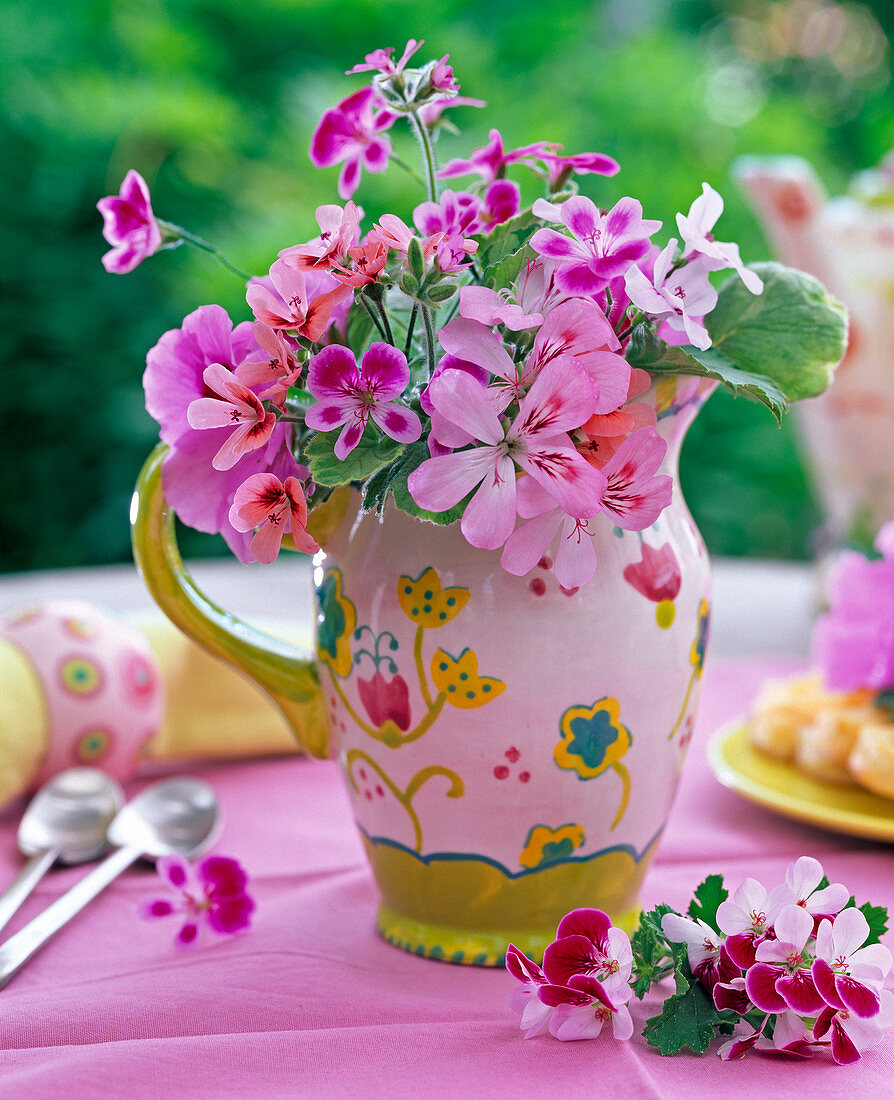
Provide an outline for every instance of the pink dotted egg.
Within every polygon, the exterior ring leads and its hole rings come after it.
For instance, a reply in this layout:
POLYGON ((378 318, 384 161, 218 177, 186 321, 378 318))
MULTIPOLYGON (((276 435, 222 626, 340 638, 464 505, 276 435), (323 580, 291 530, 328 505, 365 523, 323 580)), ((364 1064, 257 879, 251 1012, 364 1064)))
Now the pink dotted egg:
POLYGON ((0 635, 24 655, 42 688, 49 746, 39 774, 34 779, 35 788, 65 768, 80 764, 96 765, 121 781, 131 777, 145 743, 157 732, 162 720, 164 701, 159 670, 147 641, 135 627, 87 603, 79 601, 54 601, 7 616, 0 623, 0 635))

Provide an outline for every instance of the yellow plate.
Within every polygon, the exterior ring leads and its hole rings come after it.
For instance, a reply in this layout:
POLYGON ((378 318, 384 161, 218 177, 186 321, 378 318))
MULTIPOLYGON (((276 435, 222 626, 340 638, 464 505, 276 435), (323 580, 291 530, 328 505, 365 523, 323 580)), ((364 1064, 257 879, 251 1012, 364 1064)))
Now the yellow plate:
POLYGON ((709 764, 720 782, 749 800, 789 817, 832 830, 875 840, 894 842, 894 801, 857 787, 843 787, 814 780, 793 766, 776 760, 755 750, 751 744, 747 724, 738 723, 721 729, 712 738, 708 748, 709 764))

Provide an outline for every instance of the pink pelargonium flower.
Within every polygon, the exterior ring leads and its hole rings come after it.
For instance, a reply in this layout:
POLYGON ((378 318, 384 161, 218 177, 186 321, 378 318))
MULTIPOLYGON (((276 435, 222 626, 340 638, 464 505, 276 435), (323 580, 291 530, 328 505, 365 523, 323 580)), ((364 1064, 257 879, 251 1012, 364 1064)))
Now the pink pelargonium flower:
POLYGON ((746 972, 746 989, 751 1000, 761 1011, 778 1012, 790 1008, 802 1015, 813 1015, 825 1007, 826 1003, 816 986, 810 971, 811 956, 806 948, 813 931, 813 918, 799 905, 785 905, 779 913, 774 923, 775 939, 764 939, 756 948, 756 961, 746 972))
POLYGON ((573 911, 563 917, 557 929, 556 940, 547 947, 544 954, 543 971, 551 985, 568 986, 573 975, 587 975, 599 980, 611 1000, 625 1001, 624 989, 628 986, 632 968, 632 951, 630 941, 622 929, 613 926, 610 918, 602 910, 581 908, 573 911))
POLYGON ((624 197, 608 212, 601 212, 588 197, 577 195, 558 205, 539 199, 534 203, 533 213, 547 221, 560 222, 571 232, 571 237, 552 229, 539 229, 531 239, 531 246, 541 255, 557 261, 556 280, 558 286, 568 294, 591 296, 602 292, 614 278, 624 275, 636 261, 645 256, 649 248, 649 237, 661 227, 661 222, 642 219, 642 205, 634 198, 624 197))
POLYGON ((160 895, 147 898, 140 904, 140 912, 144 919, 158 919, 179 914, 184 921, 175 939, 177 947, 188 948, 197 941, 202 926, 222 935, 232 935, 249 927, 256 905, 247 891, 247 876, 237 860, 220 856, 208 856, 193 867, 182 856, 174 855, 160 858, 157 864, 158 873, 173 895, 160 895))
POLYGON ((844 884, 836 882, 821 888, 824 872, 821 863, 812 857, 802 856, 787 868, 784 883, 778 886, 771 892, 770 901, 777 911, 784 905, 797 904, 813 917, 815 928, 821 919, 834 917, 847 903, 850 893, 844 884))
POLYGON ((513 945, 509 944, 506 953, 506 969, 522 984, 523 988, 515 988, 510 992, 509 999, 510 1008, 520 1016, 520 1026, 525 1032, 525 1039, 531 1038, 540 1033, 546 1028, 554 1009, 541 1001, 538 995, 539 989, 549 984, 542 968, 528 958, 513 945))
POLYGON ((624 438, 640 428, 657 426, 657 413, 651 402, 635 400, 650 388, 652 379, 647 371, 635 368, 631 372, 625 402, 606 412, 596 413, 581 428, 587 438, 586 457, 600 467, 616 452, 624 438))
MULTIPOLYGON (((415 235, 411 229, 396 215, 386 213, 375 226, 375 231, 389 248, 406 255, 411 241, 415 235)), ((424 260, 428 265, 436 254, 444 236, 443 232, 438 232, 423 238, 421 242, 424 260)))
POLYGON ((620 170, 620 166, 616 160, 604 154, 598 153, 585 153, 570 155, 558 155, 562 146, 556 145, 555 152, 547 151, 542 152, 535 157, 546 166, 549 174, 549 189, 554 192, 559 190, 570 175, 595 174, 614 177, 620 170))
POLYGON ((460 316, 450 321, 439 332, 439 341, 447 352, 461 359, 484 367, 506 383, 517 393, 520 386, 531 384, 547 365, 559 363, 581 366, 594 384, 596 400, 595 412, 608 412, 624 402, 630 382, 631 370, 625 359, 613 350, 620 345, 604 315, 595 303, 581 299, 572 299, 564 302, 548 313, 535 338, 532 349, 520 369, 500 338, 482 323, 460 316))
MULTIPOLYGON (((567 589, 580 587, 590 581, 598 565, 591 523, 599 522, 597 514, 582 519, 566 513, 546 489, 523 478, 518 487, 518 512, 527 522, 520 525, 508 539, 501 560, 502 567, 514 575, 521 576, 532 570, 551 544, 560 528, 562 533, 555 556, 555 573, 560 585, 567 589)), ((666 453, 666 443, 654 429, 644 429, 627 438, 602 472, 607 480, 600 511, 608 514, 612 522, 625 529, 640 530, 652 525, 672 497, 672 479, 667 475, 654 476, 666 453)))
POLYGON ((861 1017, 871 1017, 879 1011, 880 1004, 879 997, 884 981, 892 967, 892 956, 890 951, 880 943, 863 946, 869 936, 869 925, 861 911, 852 906, 842 910, 833 921, 822 920, 816 935, 815 958, 810 972, 817 987, 827 1004, 838 1010, 847 1010, 861 1017))
POLYGON ((254 279, 247 288, 246 299, 257 319, 274 329, 292 330, 314 342, 318 342, 329 326, 337 306, 351 297, 351 288, 340 284, 326 274, 324 284, 332 288, 319 290, 321 278, 310 279, 306 273, 295 268, 289 260, 278 259, 270 268, 269 279, 254 279))
POLYGON ((538 991, 539 999, 555 1009, 548 1023, 550 1034, 563 1041, 597 1038, 606 1023, 611 1022, 614 1039, 621 1041, 627 1041, 633 1034, 633 1022, 627 1004, 633 992, 626 982, 615 985, 610 995, 605 986, 596 978, 586 974, 577 974, 570 977, 568 986, 544 985, 538 991))
POLYGON ((409 39, 401 58, 395 63, 392 58, 394 47, 379 48, 366 55, 363 62, 346 71, 346 75, 352 75, 363 72, 372 71, 377 71, 387 76, 393 76, 400 75, 404 70, 408 61, 424 44, 424 40, 409 39))
POLYGON ((96 202, 104 220, 103 237, 114 247, 101 258, 107 272, 123 274, 132 271, 146 258, 156 252, 162 246, 162 233, 152 211, 149 189, 143 177, 134 170, 128 170, 118 195, 105 197, 96 202))
POLYGON ((489 134, 489 143, 485 146, 474 150, 469 159, 453 159, 437 173, 439 178, 449 178, 472 174, 477 174, 489 183, 504 176, 507 166, 532 156, 538 156, 543 152, 549 152, 556 147, 550 142, 537 142, 506 153, 504 149, 502 136, 498 130, 492 129, 489 134))
POLYGON ((820 618, 813 631, 813 657, 822 671, 826 686, 832 690, 848 692, 862 689, 881 690, 894 686, 894 521, 882 526, 874 545, 882 557, 872 561, 853 551, 843 552, 835 565, 828 584, 829 612, 820 618))
POLYGON ((391 152, 391 142, 381 134, 392 126, 398 116, 387 111, 373 88, 366 87, 353 94, 325 112, 312 136, 309 155, 316 168, 328 167, 344 162, 338 183, 338 192, 341 198, 349 199, 359 186, 362 167, 375 174, 386 169, 391 152))
POLYGON ((453 507, 477 486, 477 491, 466 506, 461 523, 462 533, 471 545, 491 550, 503 545, 514 527, 516 512, 516 465, 545 487, 569 514, 587 516, 598 511, 605 488, 605 478, 578 455, 567 434, 591 411, 596 399, 592 384, 582 367, 556 362, 543 370, 522 400, 518 414, 508 427, 500 418, 485 387, 463 371, 446 371, 429 385, 429 397, 435 409, 481 445, 427 460, 409 475, 408 486, 418 506, 438 513, 453 507))
POLYGON ((748 290, 755 294, 761 294, 763 287, 763 282, 756 273, 747 269, 742 262, 738 245, 732 242, 721 242, 714 239, 712 230, 723 211, 724 205, 722 197, 704 181, 701 195, 693 202, 687 215, 676 213, 677 226, 684 243, 683 259, 701 258, 710 270, 731 268, 737 272, 748 290))
POLYGON ((211 364, 203 374, 205 385, 220 397, 216 398, 199 398, 188 405, 187 416, 190 426, 199 430, 227 427, 232 429, 212 460, 212 466, 218 470, 229 470, 247 453, 266 445, 276 423, 276 415, 271 411, 266 411, 257 396, 246 386, 239 382, 234 374, 221 364, 211 364))
POLYGON ((539 258, 526 264, 513 288, 514 298, 484 286, 470 286, 461 288, 459 312, 461 316, 489 326, 501 324, 514 332, 542 325, 546 314, 569 297, 555 285, 556 262, 539 258))
POLYGON ((287 260, 291 266, 300 271, 319 269, 327 270, 339 259, 343 257, 358 240, 361 211, 353 201, 348 201, 343 209, 334 203, 317 207, 315 213, 321 235, 309 242, 284 249, 278 253, 279 260, 287 260))
POLYGON ((720 903, 717 912, 717 924, 726 935, 726 948, 735 964, 746 971, 755 961, 756 948, 770 933, 775 917, 781 906, 778 900, 771 900, 765 887, 754 878, 746 878, 731 897, 720 903))
POLYGON ((672 331, 685 333, 686 338, 696 347, 703 350, 711 346, 711 337, 700 320, 715 307, 717 300, 717 292, 708 279, 709 267, 703 259, 697 259, 677 269, 672 268, 674 252, 677 245, 677 239, 672 237, 668 244, 655 260, 653 278, 651 282, 639 267, 632 265, 626 273, 626 290, 632 302, 653 318, 664 321, 672 331))
POLYGON ((829 1006, 819 1014, 813 1030, 814 1039, 821 1039, 829 1033, 833 1059, 839 1064, 852 1064, 860 1059, 862 1052, 878 1044, 884 1037, 886 1031, 894 1025, 894 994, 887 990, 882 990, 880 997, 880 1009, 874 1017, 862 1018, 847 1009, 839 1009, 829 1006))
POLYGON ((290 532, 296 550, 312 555, 320 549, 317 542, 306 530, 307 504, 298 478, 289 477, 283 482, 272 473, 259 473, 248 478, 236 491, 230 511, 230 522, 235 529, 244 532, 256 530, 250 542, 251 554, 257 561, 268 564, 277 557, 283 536, 290 532))
POLYGON ((313 358, 308 369, 306 388, 318 400, 305 414, 305 425, 321 431, 343 428, 334 447, 335 456, 342 462, 358 443, 370 418, 388 436, 405 444, 420 438, 422 426, 416 413, 396 403, 396 399, 406 390, 410 377, 406 357, 401 351, 383 342, 374 342, 363 355, 362 364, 358 367, 355 356, 347 347, 332 345, 324 349, 313 358))
POLYGON ((420 107, 418 113, 420 119, 427 128, 433 129, 439 122, 444 110, 451 107, 464 106, 483 108, 487 106, 486 102, 476 98, 460 96, 454 96, 435 99, 424 104, 420 107))
POLYGON ((270 328, 262 322, 255 322, 252 326, 253 335, 259 347, 267 353, 267 357, 244 361, 235 369, 235 378, 244 385, 262 387, 258 395, 261 399, 270 399, 282 410, 287 392, 300 375, 303 365, 298 359, 295 345, 284 332, 270 328))
POLYGON ((741 973, 732 962, 724 947, 724 937, 700 919, 694 920, 671 912, 662 917, 661 925, 663 933, 669 941, 686 945, 688 962, 693 973, 710 992, 718 984, 728 984, 741 973))
POLYGON ((376 282, 387 262, 389 249, 388 245, 377 232, 371 230, 361 242, 348 248, 346 256, 341 264, 334 264, 330 269, 331 276, 345 285, 356 288, 376 282))

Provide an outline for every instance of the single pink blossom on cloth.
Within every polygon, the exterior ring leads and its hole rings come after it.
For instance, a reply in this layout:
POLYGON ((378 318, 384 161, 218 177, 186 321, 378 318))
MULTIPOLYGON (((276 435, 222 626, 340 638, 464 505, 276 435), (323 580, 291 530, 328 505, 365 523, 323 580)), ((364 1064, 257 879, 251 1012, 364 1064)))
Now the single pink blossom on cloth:
POLYGON ((370 418, 388 436, 405 444, 420 438, 422 426, 416 413, 396 403, 396 399, 406 390, 410 377, 406 357, 401 351, 383 342, 374 342, 364 354, 359 368, 354 355, 346 346, 334 345, 325 348, 313 358, 308 369, 307 389, 318 401, 305 412, 306 426, 325 432, 341 427, 341 432, 334 447, 335 456, 342 462, 358 443, 370 418))
POLYGON ((813 918, 799 905, 785 905, 779 913, 774 923, 775 939, 764 939, 756 948, 756 961, 746 972, 746 990, 754 1005, 763 1011, 778 1012, 790 1008, 802 1015, 813 1015, 825 1007, 826 1003, 816 986, 810 971, 811 958, 807 946, 813 931, 813 918))
POLYGON ((408 61, 424 44, 424 40, 409 39, 401 58, 395 63, 392 58, 395 47, 379 48, 366 55, 363 62, 346 71, 346 75, 352 75, 363 72, 372 71, 377 71, 387 76, 393 76, 400 75, 404 70, 408 61))
POLYGON ((640 561, 626 565, 623 572, 624 579, 642 595, 656 603, 665 600, 675 600, 680 590, 682 580, 680 566, 672 546, 668 542, 657 548, 644 542, 641 546, 641 556, 640 561))
POLYGON ((486 146, 474 150, 469 159, 453 159, 438 172, 439 178, 449 178, 466 175, 477 174, 489 183, 504 176, 506 167, 527 157, 536 156, 543 152, 553 150, 555 146, 547 142, 537 142, 509 152, 505 152, 501 133, 493 128, 489 134, 489 141, 486 146))
POLYGON ((881 988, 892 966, 892 953, 880 943, 864 946, 869 936, 869 926, 863 913, 852 906, 842 910, 833 921, 822 920, 816 934, 815 959, 810 971, 817 987, 827 1004, 838 1010, 848 1010, 860 1017, 871 1017, 879 1011, 881 988))
POLYGON ((626 289, 633 303, 649 315, 666 323, 673 331, 682 332, 693 345, 703 350, 711 346, 711 337, 700 320, 716 306, 717 292, 708 279, 709 266, 700 258, 675 269, 672 268, 674 252, 677 245, 676 237, 671 239, 655 261, 652 281, 634 264, 626 272, 626 289))
POLYGON ((290 532, 296 550, 313 555, 320 547, 306 529, 307 507, 303 491, 297 477, 287 477, 284 483, 272 473, 260 473, 250 476, 236 491, 230 511, 230 521, 234 529, 245 532, 256 530, 250 544, 251 553, 255 560, 268 564, 277 557, 284 535, 290 532))
POLYGON ((338 180, 338 193, 342 199, 350 199, 359 185, 362 167, 373 173, 384 171, 391 153, 391 142, 381 134, 392 126, 397 116, 387 111, 373 88, 366 87, 353 94, 325 112, 312 136, 309 155, 315 167, 329 167, 340 163, 344 164, 338 180))
POLYGON ((134 170, 128 170, 118 195, 105 197, 98 201, 97 206, 104 219, 103 236, 114 247, 101 258, 107 272, 123 274, 131 271, 161 247, 162 235, 152 210, 149 189, 143 177, 134 170))
POLYGON ((190 426, 198 430, 228 427, 233 428, 211 461, 216 470, 229 470, 247 453, 267 444, 277 420, 275 413, 265 410, 260 400, 249 388, 238 381, 235 374, 222 364, 213 364, 205 370, 203 377, 206 386, 219 396, 215 398, 199 398, 188 405, 187 416, 190 426))
POLYGON ((531 247, 541 255, 557 262, 556 279, 558 286, 567 293, 588 296, 601 293, 614 278, 625 275, 634 263, 648 253, 650 236, 660 228, 661 222, 642 219, 642 205, 634 198, 624 197, 608 212, 602 212, 588 197, 577 195, 558 206, 541 199, 534 203, 533 213, 547 220, 561 222, 569 231, 571 236, 546 228, 538 230, 531 239, 531 247))
POLYGON ((182 856, 173 855, 160 858, 157 864, 158 874, 169 888, 169 894, 149 897, 140 904, 140 912, 144 919, 158 919, 177 915, 183 922, 175 938, 178 947, 188 948, 196 942, 203 927, 221 935, 232 935, 249 927, 256 905, 247 891, 247 876, 237 860, 220 856, 208 856, 192 867, 182 856))
POLYGON ((171 447, 162 464, 162 477, 166 498, 183 522, 204 532, 221 534, 233 552, 243 562, 252 561, 247 534, 236 531, 229 521, 229 511, 237 487, 253 473, 271 471, 282 479, 299 474, 299 467, 291 451, 292 425, 277 423, 264 447, 245 454, 230 470, 214 470, 212 460, 231 433, 228 427, 198 430, 190 427, 187 412, 193 400, 213 396, 204 381, 204 370, 216 362, 236 372, 243 363, 258 360, 264 352, 255 339, 253 327, 248 321, 234 326, 225 310, 215 304, 197 308, 183 320, 181 327, 165 333, 148 354, 143 380, 147 411, 159 422, 161 439, 171 447))
POLYGON ((847 1009, 837 1009, 829 1005, 819 1015, 813 1029, 814 1039, 822 1039, 828 1034, 834 1060, 839 1064, 852 1064, 860 1059, 862 1052, 876 1045, 884 1038, 886 1031, 894 1025, 894 995, 888 990, 882 990, 880 996, 880 1007, 876 1015, 868 1018, 861 1017, 847 1009))
POLYGON ((324 279, 331 289, 320 289, 321 280, 316 272, 308 273, 293 266, 290 260, 279 259, 270 267, 269 278, 252 280, 246 291, 246 300, 258 320, 272 328, 292 330, 314 342, 319 340, 330 325, 336 307, 351 297, 351 287, 343 286, 326 274, 324 279), (318 276, 310 279, 309 274, 318 276))
POLYGON ((587 974, 577 974, 570 977, 568 986, 546 985, 539 989, 538 995, 541 1000, 555 1009, 549 1021, 550 1034, 562 1041, 590 1039, 598 1037, 606 1023, 611 1023, 613 1036, 616 1040, 625 1041, 633 1035, 633 1021, 626 1003, 632 995, 632 990, 626 982, 614 987, 610 996, 606 987, 597 979, 587 974))
POLYGON ((533 1037, 546 1029, 553 1011, 552 1007, 539 999, 538 991, 549 983, 541 967, 528 958, 513 945, 509 944, 506 953, 506 968, 523 986, 512 989, 509 996, 510 1008, 520 1016, 520 1026, 525 1032, 525 1039, 533 1037))
POLYGON ((344 208, 334 204, 321 205, 316 209, 315 214, 320 230, 320 235, 306 244, 292 246, 279 252, 278 258, 289 262, 291 266, 300 271, 312 269, 329 269, 335 262, 346 254, 351 246, 357 243, 361 213, 354 201, 348 201, 344 208))
POLYGON ((715 240, 711 231, 722 213, 724 205, 722 197, 705 182, 702 186, 702 194, 693 202, 687 215, 677 213, 676 222, 684 244, 683 259, 702 258, 710 270, 732 268, 737 272, 748 290, 755 294, 761 294, 763 287, 763 282, 756 273, 747 269, 742 262, 738 245, 731 242, 720 242, 715 240))
POLYGON ((894 521, 885 525, 876 537, 875 546, 882 557, 871 561, 856 552, 844 551, 836 563, 827 587, 830 611, 818 620, 813 633, 813 658, 822 671, 826 686, 832 690, 848 692, 861 689, 882 690, 894 686, 894 521))
POLYGON ((593 386, 582 367, 557 362, 543 370, 521 402, 518 414, 508 427, 500 418, 484 387, 463 371, 446 371, 429 386, 429 397, 436 410, 479 442, 477 446, 427 460, 411 473, 407 485, 418 506, 438 513, 453 507, 475 488, 475 493, 466 507, 460 524, 463 535, 472 546, 493 550, 503 545, 514 527, 516 514, 516 466, 533 476, 569 514, 590 515, 598 511, 606 479, 578 455, 567 434, 591 411, 596 399, 593 386))

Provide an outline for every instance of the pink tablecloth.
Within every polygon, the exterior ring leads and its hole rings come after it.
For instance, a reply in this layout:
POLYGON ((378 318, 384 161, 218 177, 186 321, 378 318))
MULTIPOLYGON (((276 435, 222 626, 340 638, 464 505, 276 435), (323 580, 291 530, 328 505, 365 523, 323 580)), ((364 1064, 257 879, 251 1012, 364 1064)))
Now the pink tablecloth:
MULTIPOLYGON (((258 907, 254 928, 244 936, 175 954, 166 922, 143 924, 136 916, 137 903, 155 884, 151 872, 131 870, 57 938, 0 995, 0 1097, 147 1097, 405 1097, 502 1095, 532 1097, 831 1097, 848 1093, 874 1099, 893 1095, 894 1042, 873 1050, 854 1068, 837 1067, 826 1057, 796 1064, 755 1056, 727 1065, 713 1055, 662 1058, 639 1038, 620 1045, 606 1035, 595 1041, 561 1044, 545 1035, 525 1042, 505 1001, 513 980, 505 973, 445 965, 410 956, 383 943, 371 928, 376 895, 334 765, 290 759, 207 767, 200 772, 217 787, 228 821, 216 850, 240 858, 251 874, 258 907)), ((715 783, 704 759, 708 734, 745 710, 762 678, 783 666, 742 662, 709 667, 687 772, 659 854, 645 882, 643 901, 682 905, 704 875, 719 870, 733 886, 750 874, 773 884, 797 855, 812 854, 822 861, 830 878, 850 885, 858 897, 894 906, 894 862, 891 848, 789 822, 741 800, 715 783)), ((16 922, 20 924, 74 881, 78 871, 57 871, 47 880, 16 922)), ((13 818, 0 822, 0 883, 16 868, 13 818)), ((654 1012, 655 1001, 632 1004, 637 1025, 654 1012)))

